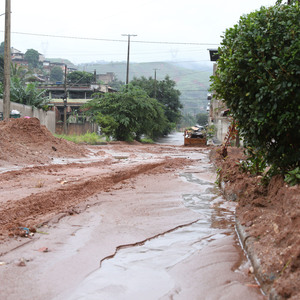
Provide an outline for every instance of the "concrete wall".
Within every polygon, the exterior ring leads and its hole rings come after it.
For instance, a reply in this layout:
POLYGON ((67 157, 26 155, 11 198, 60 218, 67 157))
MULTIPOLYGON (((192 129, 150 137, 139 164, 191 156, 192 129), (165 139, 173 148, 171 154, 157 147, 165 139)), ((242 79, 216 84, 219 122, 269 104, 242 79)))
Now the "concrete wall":
MULTIPOLYGON (((27 116, 31 117, 35 117, 39 119, 41 124, 41 125, 45 125, 50 132, 55 133, 55 128, 56 124, 55 113, 54 111, 48 111, 46 112, 41 109, 33 108, 30 106, 25 105, 13 102, 11 102, 10 105, 10 109, 13 110, 17 110, 21 113, 21 117, 27 116)), ((4 100, 0 99, 0 112, 3 112, 3 101, 4 100)))
POLYGON ((228 131, 228 127, 229 127, 231 122, 229 120, 227 117, 217 117, 214 123, 217 129, 216 134, 218 140, 222 143, 223 143, 226 135, 228 131))
MULTIPOLYGON (((84 123, 67 123, 67 135, 83 135, 89 132, 91 133, 93 132, 97 132, 98 128, 98 125, 94 123, 86 122, 84 123)), ((59 134, 63 134, 64 132, 64 128, 63 123, 57 123, 56 126, 56 133, 59 134)))

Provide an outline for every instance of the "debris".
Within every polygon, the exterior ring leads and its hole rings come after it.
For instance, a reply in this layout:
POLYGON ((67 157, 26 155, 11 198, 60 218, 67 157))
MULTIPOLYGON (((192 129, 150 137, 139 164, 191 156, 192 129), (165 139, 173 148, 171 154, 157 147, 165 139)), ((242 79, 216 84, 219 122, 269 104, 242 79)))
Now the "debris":
POLYGON ((27 234, 29 234, 29 230, 30 232, 29 228, 25 227, 19 227, 19 229, 26 231, 27 234))
POLYGON ((37 233, 42 234, 48 235, 49 233, 41 231, 36 231, 37 233))
POLYGON ((37 250, 40 252, 49 252, 49 251, 48 247, 43 247, 37 250))
POLYGON ((17 266, 23 267, 26 266, 26 260, 23 258, 21 258, 17 264, 17 266))
POLYGON ((259 288, 261 287, 257 284, 246 284, 246 286, 255 288, 259 288))
POLYGON ((0 261, 0 266, 6 265, 6 262, 0 261))
POLYGON ((44 181, 40 180, 39 180, 37 184, 34 186, 37 188, 42 188, 44 185, 44 181))

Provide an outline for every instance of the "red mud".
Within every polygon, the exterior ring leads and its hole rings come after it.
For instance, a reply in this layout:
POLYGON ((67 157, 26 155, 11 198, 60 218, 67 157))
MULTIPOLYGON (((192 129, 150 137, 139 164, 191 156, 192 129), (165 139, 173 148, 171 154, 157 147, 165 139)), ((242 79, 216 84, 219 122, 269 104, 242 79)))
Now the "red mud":
POLYGON ((237 163, 241 160, 245 158, 241 149, 235 148, 230 148, 226 160, 222 159, 217 150, 212 156, 220 172, 220 181, 225 182, 225 193, 230 198, 237 198, 238 204, 236 211, 236 215, 241 224, 245 227, 246 233, 255 238, 253 247, 260 261, 266 282, 268 284, 275 289, 278 295, 284 299, 300 299, 300 185, 289 187, 280 176, 274 177, 267 187, 261 184, 261 176, 256 176, 241 172, 237 163))
MULTIPOLYGON (((54 158, 81 158, 88 155, 93 155, 90 151, 93 147, 80 146, 54 137, 45 127, 40 125, 38 119, 31 119, 11 119, 7 121, 0 122, 0 168, 9 169, 15 166, 33 166, 0 174, 0 242, 5 243, 9 237, 14 237, 26 234, 18 227, 28 227, 33 231, 54 217, 79 213, 79 207, 85 208, 86 199, 100 192, 118 188, 122 188, 122 184, 129 184, 139 174, 143 173, 172 174, 175 169, 188 163, 187 159, 179 158, 168 158, 168 154, 173 148, 168 146, 115 143, 104 146, 106 151, 94 149, 94 154, 103 157, 102 161, 85 163, 81 162, 62 165, 49 165, 54 158), (120 161, 126 157, 140 159, 120 165, 120 161), (110 148, 120 153, 125 157, 115 157, 110 153, 110 148), (151 154, 160 154, 160 159, 153 159, 151 154)), ((217 154, 214 155, 217 166, 221 169, 221 179, 226 182, 226 192, 236 194, 239 202, 236 213, 237 217, 250 235, 256 238, 255 248, 264 270, 269 277, 278 294, 284 298, 300 299, 300 201, 299 186, 289 187, 278 177, 273 179, 267 188, 260 184, 260 178, 251 176, 240 172, 236 162, 244 157, 240 149, 229 149, 229 155, 226 160, 221 160, 217 154)), ((190 151, 183 147, 181 151, 190 151)))

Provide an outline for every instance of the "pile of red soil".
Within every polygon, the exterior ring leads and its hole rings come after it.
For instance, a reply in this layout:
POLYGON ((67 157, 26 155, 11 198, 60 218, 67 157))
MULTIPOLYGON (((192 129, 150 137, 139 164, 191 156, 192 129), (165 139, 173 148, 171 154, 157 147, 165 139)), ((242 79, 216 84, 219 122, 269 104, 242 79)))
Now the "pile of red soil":
POLYGON ((262 176, 255 176, 241 171, 238 164, 241 160, 245 159, 242 149, 236 148, 228 148, 228 156, 224 159, 218 150, 212 153, 212 158, 218 168, 220 176, 220 182, 225 183, 224 192, 227 197, 232 200, 238 201, 236 213, 237 218, 244 227, 247 234, 254 238, 253 247, 260 261, 266 284, 275 289, 278 295, 284 299, 300 299, 300 189, 299 185, 291 187, 286 184, 281 176, 277 176, 273 177, 267 186, 262 184, 261 180, 262 176))
POLYGON ((44 126, 40 124, 40 121, 36 118, 20 118, 18 119, 10 119, 0 122, 0 166, 4 164, 11 163, 17 164, 22 163, 49 163, 53 157, 78 157, 86 155, 86 150, 80 146, 68 141, 54 137, 52 133, 44 126))

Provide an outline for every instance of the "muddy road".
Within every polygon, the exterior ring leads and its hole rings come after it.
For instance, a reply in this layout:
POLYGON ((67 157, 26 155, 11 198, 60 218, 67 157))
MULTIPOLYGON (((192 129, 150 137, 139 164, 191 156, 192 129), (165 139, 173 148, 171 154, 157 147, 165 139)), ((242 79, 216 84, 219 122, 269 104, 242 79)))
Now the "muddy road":
POLYGON ((19 170, 8 171, 10 166, 6 166, 0 176, 1 185, 0 204, 0 283, 0 299, 265 299, 249 271, 249 266, 239 245, 234 228, 234 205, 225 202, 214 185, 215 173, 208 159, 209 149, 193 148, 163 144, 151 145, 113 143, 106 145, 87 147, 89 155, 79 158, 57 158, 50 164, 35 164, 31 166, 13 166, 19 170))

